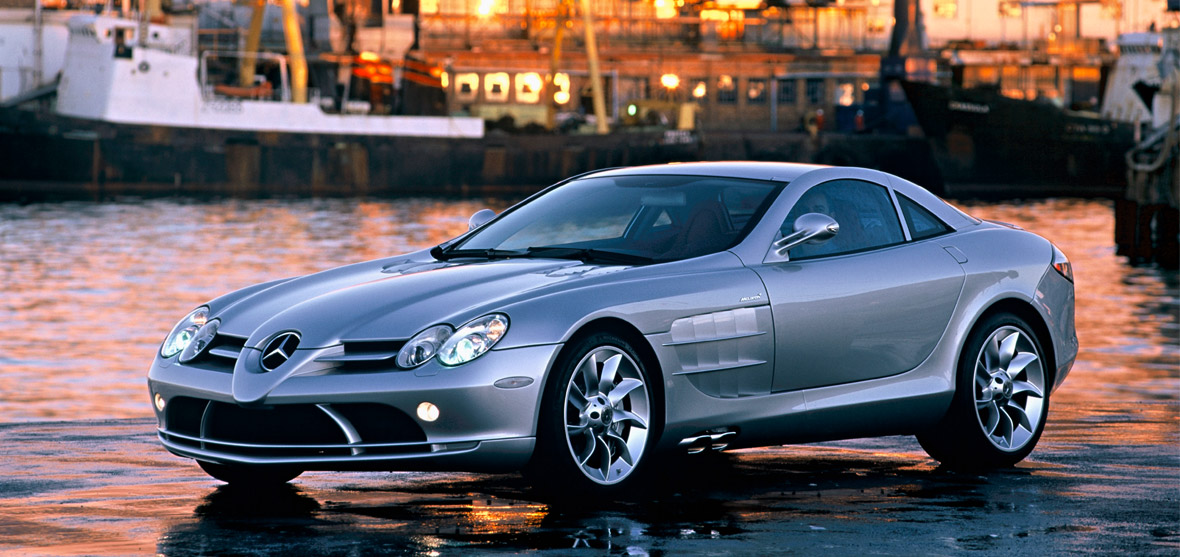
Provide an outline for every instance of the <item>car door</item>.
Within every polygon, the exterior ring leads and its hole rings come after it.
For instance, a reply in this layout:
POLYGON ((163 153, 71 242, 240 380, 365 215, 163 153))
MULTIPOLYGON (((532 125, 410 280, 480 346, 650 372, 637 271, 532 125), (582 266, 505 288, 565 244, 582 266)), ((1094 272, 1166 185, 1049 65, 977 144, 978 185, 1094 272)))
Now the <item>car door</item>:
POLYGON ((805 213, 822 212, 834 218, 841 227, 835 237, 823 243, 803 245, 791 250, 785 259, 771 255, 756 268, 767 289, 772 310, 776 348, 772 391, 780 392, 862 381, 898 374, 914 368, 931 353, 949 322, 965 277, 959 263, 935 240, 912 241, 903 229, 889 189, 873 182, 842 179, 817 184, 801 196, 781 226, 786 234, 792 232, 794 220, 805 213))

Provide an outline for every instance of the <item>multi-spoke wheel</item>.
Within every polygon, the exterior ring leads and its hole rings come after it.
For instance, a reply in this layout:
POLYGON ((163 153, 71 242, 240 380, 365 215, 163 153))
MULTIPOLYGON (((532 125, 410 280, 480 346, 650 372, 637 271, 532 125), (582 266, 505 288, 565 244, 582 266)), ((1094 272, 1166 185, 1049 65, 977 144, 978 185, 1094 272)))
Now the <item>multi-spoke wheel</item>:
POLYGON ((948 466, 961 468, 1010 466, 1021 460, 1030 453, 1042 433, 1048 408, 1049 378, 1049 362, 1045 361, 1039 340, 1024 321, 1012 315, 995 315, 981 323, 971 334, 961 357, 957 379, 958 385, 952 405, 943 421, 931 431, 917 437, 930 455, 948 466))
POLYGON ((653 420, 659 418, 654 411, 653 396, 642 360, 625 340, 609 334, 597 334, 579 341, 554 369, 555 376, 550 380, 538 429, 538 448, 530 472, 540 483, 566 491, 581 485, 612 489, 632 478, 648 450, 649 441, 653 439, 653 420))

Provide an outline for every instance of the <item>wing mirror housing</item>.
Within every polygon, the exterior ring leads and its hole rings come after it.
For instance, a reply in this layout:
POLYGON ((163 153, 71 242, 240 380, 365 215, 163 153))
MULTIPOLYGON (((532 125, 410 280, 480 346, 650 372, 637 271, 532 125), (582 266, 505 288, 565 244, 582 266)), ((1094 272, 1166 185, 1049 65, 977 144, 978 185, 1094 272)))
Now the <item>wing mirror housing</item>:
POLYGON ((794 224, 794 232, 772 243, 778 257, 786 257, 788 251, 804 243, 811 243, 816 244, 824 242, 836 236, 840 228, 838 223, 830 216, 820 213, 808 213, 799 217, 794 224))
POLYGON ((496 213, 490 209, 485 208, 476 212, 470 217, 468 225, 469 225, 469 231, 478 228, 482 226, 491 220, 496 216, 496 213))

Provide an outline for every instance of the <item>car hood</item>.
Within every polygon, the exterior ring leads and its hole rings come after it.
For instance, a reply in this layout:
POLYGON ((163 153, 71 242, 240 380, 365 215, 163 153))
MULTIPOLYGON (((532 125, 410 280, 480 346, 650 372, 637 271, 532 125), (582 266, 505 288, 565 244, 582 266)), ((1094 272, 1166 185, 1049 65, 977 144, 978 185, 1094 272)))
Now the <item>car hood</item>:
POLYGON ((517 299, 538 295, 556 285, 622 271, 628 267, 584 264, 578 261, 548 259, 472 260, 440 262, 428 257, 412 256, 352 265, 289 280, 243 297, 222 309, 212 308, 221 322, 220 332, 248 338, 247 346, 255 346, 277 331, 296 330, 301 334, 301 348, 320 348, 334 345, 343 340, 407 339, 430 325, 445 323, 455 326, 517 299))

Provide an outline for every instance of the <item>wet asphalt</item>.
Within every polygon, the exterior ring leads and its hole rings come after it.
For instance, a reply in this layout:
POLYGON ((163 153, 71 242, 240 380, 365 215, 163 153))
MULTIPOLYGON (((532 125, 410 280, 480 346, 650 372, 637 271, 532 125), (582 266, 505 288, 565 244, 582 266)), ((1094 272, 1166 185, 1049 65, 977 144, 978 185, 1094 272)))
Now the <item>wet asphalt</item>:
POLYGON ((348 555, 390 554, 713 555, 827 554, 832 555, 1091 554, 1180 555, 1180 413, 1174 397, 1126 402, 1090 401, 1076 393, 1057 403, 1038 449, 1015 469, 964 475, 939 468, 909 436, 739 451, 714 457, 670 459, 640 491, 607 501, 555 500, 534 493, 520 475, 483 475, 459 473, 307 473, 283 488, 260 492, 230 488, 206 476, 190 461, 169 455, 157 444, 151 419, 13 424, 0 427, 0 553, 18 555, 262 555, 285 554, 348 555))

